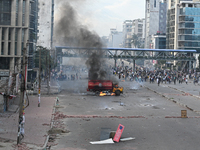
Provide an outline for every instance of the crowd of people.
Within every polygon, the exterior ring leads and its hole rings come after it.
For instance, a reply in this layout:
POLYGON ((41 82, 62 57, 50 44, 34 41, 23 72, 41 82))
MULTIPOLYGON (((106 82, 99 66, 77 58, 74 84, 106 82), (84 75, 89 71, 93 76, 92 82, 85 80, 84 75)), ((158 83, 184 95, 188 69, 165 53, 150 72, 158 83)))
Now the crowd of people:
POLYGON ((82 75, 81 77, 82 72, 85 72, 86 69, 83 68, 79 69, 81 68, 76 68, 72 66, 67 66, 69 67, 64 68, 58 72, 52 72, 51 75, 52 79, 55 80, 60 80, 58 81, 67 80, 75 80, 82 79, 82 75))
POLYGON ((170 84, 170 83, 179 84, 185 83, 188 84, 188 80, 193 81, 193 85, 194 84, 198 83, 200 78, 200 74, 198 73, 191 73, 183 72, 168 70, 149 70, 145 68, 141 67, 140 68, 136 68, 136 70, 137 71, 133 72, 131 67, 130 69, 127 65, 126 67, 122 67, 112 68, 113 70, 113 74, 119 78, 119 79, 123 79, 127 81, 127 80, 131 81, 146 82, 153 83, 157 83, 159 87, 160 82, 161 83, 170 84))

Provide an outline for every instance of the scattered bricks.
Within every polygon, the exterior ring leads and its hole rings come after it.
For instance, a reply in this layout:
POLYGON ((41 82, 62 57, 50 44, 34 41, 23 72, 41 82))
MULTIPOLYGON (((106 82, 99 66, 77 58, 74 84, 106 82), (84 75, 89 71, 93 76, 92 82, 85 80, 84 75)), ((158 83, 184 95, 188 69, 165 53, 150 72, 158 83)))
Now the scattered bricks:
POLYGON ((185 96, 192 96, 192 94, 188 93, 185 93, 181 95, 185 96))
POLYGON ((25 143, 20 144, 11 146, 17 150, 30 150, 30 147, 29 149, 25 143))
POLYGON ((116 118, 120 119, 135 118, 146 118, 143 116, 105 116, 91 115, 65 115, 60 113, 56 113, 55 115, 54 113, 54 118, 55 120, 67 118, 116 118))
POLYGON ((45 126, 49 126, 51 125, 47 123, 45 123, 41 125, 45 126))

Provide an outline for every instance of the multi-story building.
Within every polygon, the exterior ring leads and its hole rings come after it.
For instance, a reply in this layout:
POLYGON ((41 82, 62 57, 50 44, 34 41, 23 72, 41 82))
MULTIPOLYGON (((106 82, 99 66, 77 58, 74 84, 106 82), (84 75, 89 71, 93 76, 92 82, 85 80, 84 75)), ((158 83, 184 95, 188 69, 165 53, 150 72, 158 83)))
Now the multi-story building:
POLYGON ((0 0, 0 70, 1 74, 3 72, 7 74, 9 72, 14 72, 14 68, 17 67, 20 71, 21 67, 22 52, 24 48, 27 48, 29 57, 29 63, 28 68, 31 69, 34 67, 33 58, 33 54, 35 50, 35 46, 37 39, 37 0, 0 0))
POLYGON ((169 1, 168 12, 167 32, 167 48, 170 49, 193 49, 197 50, 198 53, 200 53, 200 2, 186 1, 181 1, 177 0, 175 1, 171 0, 169 1))
POLYGON ((44 47, 48 49, 52 49, 53 43, 53 37, 54 19, 54 0, 50 0, 46 1, 39 0, 38 9, 39 7, 38 16, 38 34, 37 45, 40 46, 44 47))
POLYGON ((125 20, 123 24, 123 35, 122 39, 123 37, 122 46, 125 48, 131 48, 131 44, 132 34, 132 25, 133 21, 131 20, 125 20))
POLYGON ((109 40, 108 47, 121 47, 122 43, 122 39, 123 33, 116 30, 117 29, 112 28, 110 29, 109 40))
POLYGON ((140 43, 140 46, 143 46, 144 45, 145 37, 145 19, 135 19, 134 21, 133 19, 132 28, 132 36, 133 34, 137 35, 138 39, 140 43))
POLYGON ((145 19, 146 24, 145 31, 145 48, 150 48, 150 44, 151 38, 152 35, 158 33, 156 32, 162 33, 166 33, 166 18, 167 2, 164 0, 146 0, 145 17, 146 21, 145 19))
POLYGON ((167 35, 158 33, 153 35, 152 34, 151 43, 151 48, 154 49, 166 49, 166 36, 167 35))

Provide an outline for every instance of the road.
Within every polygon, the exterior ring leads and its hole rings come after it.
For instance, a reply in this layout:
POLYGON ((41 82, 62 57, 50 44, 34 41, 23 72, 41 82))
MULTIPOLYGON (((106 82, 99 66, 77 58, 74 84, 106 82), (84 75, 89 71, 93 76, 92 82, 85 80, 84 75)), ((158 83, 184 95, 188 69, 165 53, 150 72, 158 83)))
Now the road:
POLYGON ((72 81, 63 81, 59 83, 63 91, 58 95, 59 101, 57 109, 57 113, 62 115, 61 119, 55 118, 55 123, 69 132, 63 133, 57 136, 51 149, 60 150, 116 150, 162 150, 167 150, 171 149, 176 150, 187 150, 185 149, 199 150, 200 142, 199 144, 200 134, 200 117, 199 112, 200 98, 198 97, 199 91, 199 85, 193 85, 193 83, 185 84, 162 84, 159 86, 156 84, 150 84, 149 82, 141 83, 125 81, 120 81, 119 85, 124 87, 124 94, 117 96, 106 96, 102 97, 96 96, 94 94, 86 92, 87 85, 87 81, 84 77, 80 80, 72 81), (130 137, 135 137, 135 140, 111 144, 97 145, 90 144, 91 141, 100 141, 101 128, 109 128, 115 132, 119 124, 121 124, 125 126, 122 136, 123 138, 130 137), (181 118, 181 110, 187 110, 187 114, 188 118, 181 118))

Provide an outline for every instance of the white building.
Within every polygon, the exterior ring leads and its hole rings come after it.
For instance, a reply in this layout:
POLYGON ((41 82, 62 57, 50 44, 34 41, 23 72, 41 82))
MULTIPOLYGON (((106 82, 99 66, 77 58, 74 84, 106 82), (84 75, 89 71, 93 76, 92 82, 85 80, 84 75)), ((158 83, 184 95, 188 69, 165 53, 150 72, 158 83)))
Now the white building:
POLYGON ((40 46, 45 47, 49 49, 52 49, 53 40, 53 36, 54 18, 54 0, 42 1, 44 0, 38 0, 39 4, 38 21, 38 36, 37 45, 40 46))
POLYGON ((132 26, 133 20, 125 20, 123 24, 123 41, 122 46, 125 48, 131 48, 131 44, 132 34, 132 26))
POLYGON ((109 38, 109 42, 108 47, 121 47, 122 43, 122 41, 123 33, 118 31, 115 29, 111 28, 110 31, 109 38))
POLYGON ((132 28, 132 35, 135 34, 138 36, 138 41, 139 39, 140 43, 141 46, 144 45, 145 37, 145 19, 135 19, 134 21, 133 19, 132 28))
POLYGON ((166 16, 167 4, 165 0, 146 0, 145 11, 146 26, 145 29, 145 48, 150 48, 150 44, 151 38, 152 35, 158 33, 166 33, 166 16))

